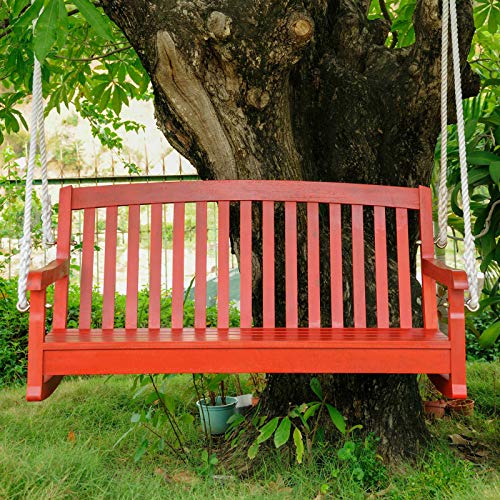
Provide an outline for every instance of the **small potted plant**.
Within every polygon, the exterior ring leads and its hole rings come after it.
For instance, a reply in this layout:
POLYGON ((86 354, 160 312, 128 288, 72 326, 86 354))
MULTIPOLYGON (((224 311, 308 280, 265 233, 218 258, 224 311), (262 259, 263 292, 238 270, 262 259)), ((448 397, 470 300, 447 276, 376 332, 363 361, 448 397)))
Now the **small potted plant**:
POLYGON ((457 400, 452 400, 447 403, 447 407, 451 414, 457 415, 468 416, 472 415, 474 411, 474 400, 468 399, 463 400, 455 399, 457 400))
POLYGON ((443 418, 445 414, 447 405, 447 401, 443 399, 441 395, 430 382, 426 376, 419 376, 419 387, 423 403, 423 407, 425 415, 430 418, 439 419, 443 418))
POLYGON ((213 435, 222 434, 226 431, 228 425, 227 421, 235 412, 237 401, 236 397, 227 396, 226 390, 227 386, 228 375, 224 374, 211 374, 209 375, 200 375, 198 379, 201 383, 202 391, 200 392, 197 387, 195 381, 195 388, 199 396, 204 395, 195 403, 199 411, 202 428, 205 433, 209 433, 213 435))

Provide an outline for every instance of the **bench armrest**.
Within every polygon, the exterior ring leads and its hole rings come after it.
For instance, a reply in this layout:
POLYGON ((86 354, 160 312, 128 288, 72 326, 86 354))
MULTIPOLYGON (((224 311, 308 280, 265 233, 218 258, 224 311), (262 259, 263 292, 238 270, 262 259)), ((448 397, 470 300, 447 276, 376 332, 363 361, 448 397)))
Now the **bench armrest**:
POLYGON ((465 271, 455 269, 448 266, 440 260, 434 259, 424 259, 422 261, 422 273, 427 276, 450 288, 457 290, 464 290, 468 288, 467 276, 465 271))
POLYGON ((69 275, 70 263, 69 259, 57 259, 40 269, 30 271, 28 276, 27 289, 33 291, 38 291, 46 289, 51 284, 64 277, 69 275))

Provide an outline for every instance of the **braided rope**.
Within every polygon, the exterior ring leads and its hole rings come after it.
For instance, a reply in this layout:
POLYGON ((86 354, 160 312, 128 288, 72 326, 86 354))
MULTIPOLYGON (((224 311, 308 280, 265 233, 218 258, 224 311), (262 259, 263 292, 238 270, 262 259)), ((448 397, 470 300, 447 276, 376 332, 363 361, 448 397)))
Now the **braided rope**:
POLYGON ((25 200, 23 230, 23 235, 20 242, 20 257, 18 287, 18 300, 17 307, 19 311, 24 312, 29 309, 29 303, 27 299, 27 282, 31 260, 33 188, 33 180, 36 161, 37 144, 40 152, 42 187, 42 218, 43 240, 45 245, 54 244, 51 225, 51 203, 48 188, 47 157, 44 126, 44 109, 42 89, 41 66, 35 55, 34 62, 32 107, 30 129, 30 141, 26 180, 25 200))
POLYGON ((477 310, 479 306, 479 294, 475 253, 474 236, 472 235, 470 205, 466 151, 466 145, 462 97, 460 66, 456 4, 456 0, 449 0, 450 4, 451 35, 452 45, 453 67, 455 95, 457 118, 457 127, 459 147, 459 159, 461 179, 461 184, 462 204, 464 224, 464 253, 463 257, 469 285, 469 298, 467 302, 467 307, 471 310, 477 310))
POLYGON ((442 7, 442 32, 441 55, 441 140, 440 163, 440 172, 438 192, 438 225, 439 231, 435 242, 438 247, 445 248, 447 244, 448 210, 447 168, 447 119, 448 111, 447 107, 448 87, 448 43, 449 21, 449 7, 448 0, 443 0, 442 7))

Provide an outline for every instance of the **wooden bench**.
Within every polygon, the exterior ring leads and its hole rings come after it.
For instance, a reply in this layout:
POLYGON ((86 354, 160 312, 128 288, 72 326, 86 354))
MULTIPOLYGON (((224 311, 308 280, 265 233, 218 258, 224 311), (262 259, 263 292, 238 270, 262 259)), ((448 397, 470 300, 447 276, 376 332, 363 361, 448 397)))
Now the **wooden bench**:
POLYGON ((460 398, 466 397, 464 314, 464 290, 467 286, 466 273, 448 268, 434 258, 431 192, 427 187, 412 188, 326 183, 251 180, 140 184, 75 188, 66 186, 60 190, 57 259, 43 269, 30 272, 28 285, 31 299, 27 400, 38 401, 49 396, 64 375, 219 372, 349 373, 427 373, 445 396, 460 398), (207 205, 210 201, 218 204, 218 328, 206 328, 207 205), (196 275, 194 328, 183 328, 185 233, 185 203, 196 203, 196 275), (173 204, 173 226, 172 307, 171 328, 161 328, 160 319, 163 214, 163 204, 173 204), (137 329, 139 250, 141 206, 150 205, 150 239, 149 328, 137 329), (72 213, 83 211, 83 237, 81 263, 79 328, 67 329, 68 290, 72 237, 72 213), (127 285, 125 329, 114 328, 115 304, 118 206, 128 207, 127 285), (240 241, 240 328, 229 328, 229 254, 230 210, 239 209, 240 241), (91 329, 96 209, 106 209, 102 322, 102 330, 91 329), (413 328, 408 221, 409 210, 419 215, 423 328, 413 328), (252 222, 258 214, 262 223, 262 328, 253 327, 252 316, 252 222), (297 212, 307 213, 307 289, 308 327, 298 327, 299 282, 297 266, 297 212), (399 296, 399 326, 389 327, 389 290, 386 215, 396 219, 397 288, 399 296), (342 230, 352 232, 352 291, 353 327, 345 328, 344 308, 342 230), (280 202, 285 227, 284 276, 275 276, 275 208, 280 202), (448 287, 449 315, 447 336, 439 331, 436 300, 436 280, 448 287), (328 325, 321 325, 320 260, 327 259, 330 285, 328 325), (286 327, 275 328, 275 279, 286 281, 286 327), (376 283, 376 324, 367 326, 365 279, 376 283), (367 276, 365 258, 368 213, 375 250, 375 274, 367 276), (46 333, 46 287, 55 282, 52 331, 46 333), (324 252, 320 242, 319 212, 327 220, 329 248, 324 252), (343 222, 350 211, 348 230, 343 222))

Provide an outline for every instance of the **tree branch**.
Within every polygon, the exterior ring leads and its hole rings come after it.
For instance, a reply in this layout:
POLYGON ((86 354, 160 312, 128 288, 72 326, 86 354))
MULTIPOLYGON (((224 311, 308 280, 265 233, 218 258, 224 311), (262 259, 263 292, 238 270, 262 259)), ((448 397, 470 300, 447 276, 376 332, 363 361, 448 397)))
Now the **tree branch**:
MULTIPOLYGON (((379 0, 379 5, 382 13, 385 19, 389 22, 391 27, 392 27, 392 22, 393 22, 385 3, 385 0, 379 0)), ((397 31, 393 30, 395 31, 391 31, 392 35, 391 49, 396 47, 396 46, 398 42, 398 36, 397 31)))
POLYGON ((113 50, 109 52, 98 56, 87 58, 70 58, 58 55, 51 55, 48 57, 52 58, 64 60, 74 62, 91 62, 97 60, 103 59, 117 53, 123 52, 133 48, 129 45, 126 46, 118 49, 113 50))

